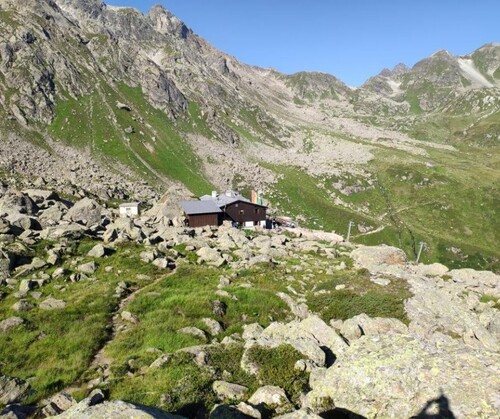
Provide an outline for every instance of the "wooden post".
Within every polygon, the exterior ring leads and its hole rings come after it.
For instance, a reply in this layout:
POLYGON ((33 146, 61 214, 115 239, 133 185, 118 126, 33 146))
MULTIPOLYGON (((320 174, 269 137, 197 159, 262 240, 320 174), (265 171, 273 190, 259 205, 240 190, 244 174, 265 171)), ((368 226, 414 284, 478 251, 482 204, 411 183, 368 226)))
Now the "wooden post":
POLYGON ((419 262, 420 257, 424 246, 424 242, 420 242, 420 245, 416 260, 416 264, 420 263, 419 262))
POLYGON ((349 242, 351 233, 351 229, 354 224, 354 222, 353 221, 349 221, 348 227, 348 231, 346 241, 349 242))

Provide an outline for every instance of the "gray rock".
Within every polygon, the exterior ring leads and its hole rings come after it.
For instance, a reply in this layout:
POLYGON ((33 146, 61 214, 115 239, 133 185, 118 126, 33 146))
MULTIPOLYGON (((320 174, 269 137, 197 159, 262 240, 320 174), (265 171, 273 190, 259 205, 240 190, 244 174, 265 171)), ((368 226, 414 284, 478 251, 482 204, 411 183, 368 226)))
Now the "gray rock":
POLYGON ((24 324, 24 320, 22 318, 18 317, 11 317, 4 320, 0 321, 0 331, 5 332, 13 328, 20 326, 24 324))
POLYGON ((88 257, 100 258, 106 256, 108 249, 102 244, 98 244, 94 246, 87 254, 88 257))
POLYGON ((62 301, 64 300, 59 300, 52 297, 49 297, 39 304, 39 308, 45 310, 64 309, 66 306, 66 302, 62 301))
POLYGON ((175 264, 168 259, 166 258, 156 258, 152 263, 152 264, 161 269, 166 269, 175 267, 175 264))
POLYGON ((32 304, 26 300, 22 299, 17 302, 13 304, 12 308, 14 311, 21 312, 26 312, 32 309, 33 308, 33 304, 32 304))
POLYGON ((67 210, 66 206, 61 203, 56 203, 56 204, 42 211, 38 218, 39 218, 41 224, 44 229, 50 226, 56 226, 63 218, 67 210))
POLYGON ((374 277, 370 279, 370 281, 378 285, 383 286, 388 286, 391 282, 389 279, 381 277, 374 277))
POLYGON ((371 318, 363 313, 344 321, 340 329, 340 333, 351 342, 352 341, 359 338, 363 335, 372 336, 382 336, 388 334, 408 334, 408 327, 398 319, 384 318, 371 318))
POLYGON ((48 400, 46 406, 42 409, 42 413, 47 416, 54 416, 59 414, 67 410, 76 404, 76 400, 69 394, 63 391, 63 392, 57 394, 53 396, 48 400))
POLYGON ((59 200, 59 196, 53 191, 41 189, 26 189, 22 191, 22 192, 30 197, 35 203, 40 204, 48 200, 59 200))
POLYGON ((250 418, 261 419, 262 415, 260 411, 252 406, 244 402, 241 402, 237 404, 239 405, 234 406, 236 409, 238 411, 247 416, 246 417, 246 418, 250 418))
POLYGON ((118 109, 125 110, 129 112, 131 111, 131 107, 126 104, 120 102, 116 102, 116 106, 118 109))
POLYGON ((2 250, 0 250, 0 281, 5 279, 9 277, 11 269, 13 268, 13 256, 9 253, 2 250))
POLYGON ((421 264, 417 266, 418 272, 418 274, 424 276, 441 276, 447 274, 449 270, 447 267, 439 263, 433 263, 435 264, 425 265, 421 264))
POLYGON ((19 287, 19 291, 23 293, 27 293, 27 292, 32 290, 36 288, 38 288, 39 283, 35 281, 30 279, 26 279, 21 281, 19 287))
POLYGON ((196 337, 204 341, 208 341, 206 333, 202 330, 198 328, 194 327, 185 327, 180 329, 179 328, 178 332, 196 337))
POLYGON ((227 305, 223 301, 217 300, 215 300, 211 302, 213 314, 219 317, 222 317, 226 315, 227 309, 227 305))
POLYGON ((406 266, 407 260, 405 253, 400 249, 385 245, 381 245, 379 246, 360 246, 351 252, 351 257, 357 266, 368 269, 371 273, 387 273, 389 274, 398 273, 406 266))
POLYGON ((51 265, 55 265, 59 263, 61 261, 60 256, 57 251, 51 250, 47 253, 47 263, 51 265))
POLYGON ((309 317, 311 314, 306 304, 302 303, 297 303, 293 298, 286 294, 282 292, 278 292, 277 295, 279 297, 288 305, 293 314, 299 318, 303 319, 309 317))
POLYGON ((206 326, 211 336, 216 336, 223 332, 223 328, 219 322, 213 319, 209 318, 203 318, 202 321, 206 326))
POLYGON ((216 249, 208 247, 201 247, 196 253, 198 256, 198 263, 203 263, 204 262, 208 264, 216 267, 220 267, 226 263, 227 263, 227 260, 221 256, 220 252, 216 249))
POLYGON ((12 214, 6 219, 9 221, 10 225, 22 230, 22 231, 33 230, 38 230, 36 231, 43 230, 38 220, 34 217, 22 214, 12 214))
POLYGON ((337 363, 321 374, 311 374, 310 383, 312 392, 307 395, 308 403, 314 405, 323 398, 328 397, 335 401, 336 405, 368 418, 381 417, 416 417, 431 401, 445 397, 456 417, 496 417, 498 410, 497 400, 500 393, 500 366, 497 354, 485 351, 480 352, 466 347, 461 343, 449 338, 438 343, 426 339, 422 340, 406 335, 387 335, 375 337, 364 336, 353 342, 337 363))
POLYGON ((78 271, 87 274, 93 274, 97 270, 97 266, 95 262, 93 261, 91 261, 84 264, 79 265, 77 268, 78 271))
POLYGON ((67 225, 58 225, 54 227, 48 227, 43 230, 40 234, 41 238, 48 240, 56 241, 62 238, 65 238, 75 240, 81 239, 84 235, 85 231, 84 227, 78 224, 69 224, 67 225))
POLYGON ((293 412, 278 416, 274 417, 277 419, 321 419, 321 416, 318 415, 314 413, 309 409, 304 408, 293 412))
POLYGON ((67 219, 71 221, 79 223, 87 226, 91 226, 95 224, 100 224, 101 220, 102 208, 97 202, 89 198, 85 197, 79 201, 74 204, 74 206, 69 209, 65 217, 67 219))
POLYGON ((0 375, 0 404, 6 405, 12 403, 21 402, 26 399, 30 392, 30 387, 29 383, 18 378, 13 378, 2 375, 0 375))
POLYGON ((261 335, 264 330, 264 328, 257 323, 252 323, 254 324, 244 325, 243 328, 243 332, 242 336, 244 340, 247 340, 256 339, 261 335))
POLYGON ((290 402, 284 390, 280 387, 267 385, 259 388, 254 393, 248 400, 249 403, 255 406, 265 405, 274 409, 274 411, 276 407, 281 407, 286 405, 291 406, 290 402))
POLYGON ((88 398, 83 400, 79 403, 73 406, 65 412, 54 417, 62 419, 113 419, 123 418, 146 419, 185 419, 181 416, 173 415, 162 411, 158 409, 150 407, 136 405, 119 400, 115 401, 91 402, 88 398))
POLYGON ((122 319, 128 322, 133 324, 137 324, 140 322, 137 316, 127 311, 122 311, 121 316, 122 319))
POLYGON ((150 364, 149 368, 151 369, 155 369, 160 368, 169 361, 170 357, 170 355, 166 354, 162 354, 154 361, 150 364))
POLYGON ((241 405, 241 403, 237 405, 223 404, 215 405, 211 411, 208 417, 211 419, 247 419, 251 417, 259 419, 262 417, 259 412, 257 415, 254 413, 255 409, 250 410, 241 405))
POLYGON ((53 273, 52 274, 52 278, 55 279, 63 277, 65 273, 65 269, 61 267, 55 269, 53 273))
POLYGON ((223 381, 214 381, 214 382, 212 387, 217 396, 221 400, 241 400, 245 395, 248 390, 247 387, 236 384, 230 383, 223 381))
POLYGON ((251 348, 255 345, 270 348, 275 348, 281 345, 286 344, 290 345, 303 355, 308 360, 317 367, 321 367, 327 364, 332 364, 338 356, 342 354, 347 348, 346 344, 340 336, 338 336, 334 329, 329 326, 317 316, 312 316, 301 321, 297 320, 286 324, 278 322, 271 323, 256 339, 247 341, 245 345, 245 351, 242 358, 241 363, 242 368, 249 373, 256 374, 259 367, 250 360, 248 355, 251 348))

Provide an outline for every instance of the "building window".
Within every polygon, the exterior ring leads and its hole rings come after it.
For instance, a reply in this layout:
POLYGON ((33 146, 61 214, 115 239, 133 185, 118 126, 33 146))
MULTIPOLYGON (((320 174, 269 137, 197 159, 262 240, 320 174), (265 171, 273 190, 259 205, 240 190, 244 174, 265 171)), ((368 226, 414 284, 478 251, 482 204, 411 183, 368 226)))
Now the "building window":
POLYGON ((255 212, 256 214, 260 214, 260 208, 255 208, 255 212))
POLYGON ((244 214, 244 210, 242 208, 240 211, 240 214, 244 214))

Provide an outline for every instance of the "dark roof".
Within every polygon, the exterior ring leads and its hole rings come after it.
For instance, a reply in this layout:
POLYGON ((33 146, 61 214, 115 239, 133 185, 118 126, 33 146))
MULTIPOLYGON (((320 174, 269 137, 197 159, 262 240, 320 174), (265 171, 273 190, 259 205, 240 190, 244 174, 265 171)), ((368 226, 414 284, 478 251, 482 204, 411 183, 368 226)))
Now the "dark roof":
POLYGON ((218 213, 222 212, 215 202, 211 200, 205 200, 203 201, 184 201, 180 204, 184 212, 189 215, 201 214, 214 213, 218 213))

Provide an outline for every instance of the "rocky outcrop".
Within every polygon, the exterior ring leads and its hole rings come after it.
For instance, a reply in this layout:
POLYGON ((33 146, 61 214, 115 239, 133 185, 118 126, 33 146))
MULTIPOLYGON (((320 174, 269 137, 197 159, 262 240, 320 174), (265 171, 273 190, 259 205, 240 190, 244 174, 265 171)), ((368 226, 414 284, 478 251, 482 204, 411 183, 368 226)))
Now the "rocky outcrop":
POLYGON ((101 220, 102 208, 98 203, 91 199, 86 197, 78 201, 67 211, 66 218, 71 221, 81 223, 87 226, 91 226, 95 224, 99 224, 101 220))
POLYGON ((0 404, 6 405, 12 403, 21 402, 26 399, 30 392, 30 387, 29 383, 18 378, 13 378, 2 375, 0 377, 0 404))
POLYGON ((307 395, 307 405, 315 406, 315 399, 329 397, 334 401, 335 406, 369 418, 382 417, 411 417, 419 415, 431 407, 436 408, 446 406, 447 412, 440 411, 441 415, 453 413, 457 418, 478 417, 490 417, 495 415, 498 408, 497 397, 500 390, 499 370, 500 360, 497 354, 467 348, 450 338, 439 341, 424 341, 408 335, 389 335, 376 337, 365 336, 355 341, 342 356, 336 364, 327 370, 319 370, 312 373, 310 381, 312 392, 307 395), (485 377, 490 377, 486 386, 485 377))
POLYGON ((144 406, 136 405, 122 401, 104 401, 104 396, 99 390, 94 392, 87 398, 73 406, 63 413, 55 417, 62 419, 69 419, 77 417, 83 419, 100 419, 126 417, 141 419, 182 419, 182 416, 174 415, 165 412, 155 408, 144 406))
POLYGON ((267 348, 275 348, 286 343, 291 346, 303 355, 305 359, 310 360, 315 366, 320 367, 327 365, 331 365, 340 354, 346 349, 347 345, 335 331, 317 316, 312 316, 300 321, 295 321, 285 324, 276 322, 271 324, 254 338, 246 341, 245 346, 246 350, 243 356, 241 363, 242 368, 249 373, 254 374, 258 372, 259 366, 249 362, 248 356, 249 350, 255 346, 259 346, 267 348))

